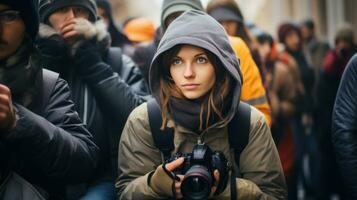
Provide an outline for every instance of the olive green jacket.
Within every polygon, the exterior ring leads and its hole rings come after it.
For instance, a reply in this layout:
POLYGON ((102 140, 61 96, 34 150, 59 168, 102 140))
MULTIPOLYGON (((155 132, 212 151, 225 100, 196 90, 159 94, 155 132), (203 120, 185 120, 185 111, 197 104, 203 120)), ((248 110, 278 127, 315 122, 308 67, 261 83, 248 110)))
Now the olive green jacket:
MULTIPOLYGON (((151 135, 146 102, 133 111, 129 117, 121 137, 121 141, 119 147, 119 176, 116 184, 119 199, 159 199, 171 197, 173 180, 168 176, 160 166, 163 162, 162 154, 155 146, 151 135)), ((240 168, 241 178, 236 178, 238 199, 251 200, 259 199, 260 200, 277 199, 281 200, 286 199, 287 193, 285 181, 278 153, 275 145, 272 139, 270 130, 262 113, 251 107, 251 120, 249 138, 249 142, 243 151, 240 156, 240 168)), ((172 153, 180 152, 187 153, 192 152, 192 148, 200 140, 209 146, 213 150, 219 150, 223 152, 228 160, 234 165, 233 170, 237 170, 237 166, 234 160, 233 150, 229 147, 228 135, 227 128, 216 129, 214 128, 200 136, 176 124, 174 140, 175 148, 172 153)), ((230 199, 230 189, 229 183, 224 192, 212 199, 230 199)), ((169 121, 168 126, 173 126, 173 121, 169 121)))

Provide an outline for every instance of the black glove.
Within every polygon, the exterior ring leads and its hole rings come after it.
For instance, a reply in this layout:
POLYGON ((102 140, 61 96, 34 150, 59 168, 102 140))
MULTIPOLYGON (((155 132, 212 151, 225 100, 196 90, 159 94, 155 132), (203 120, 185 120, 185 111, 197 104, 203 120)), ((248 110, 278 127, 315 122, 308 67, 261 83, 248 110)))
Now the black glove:
POLYGON ((63 71, 61 64, 66 60, 69 58, 69 47, 62 37, 59 35, 53 35, 53 36, 46 38, 42 38, 38 37, 35 42, 37 49, 38 49, 41 62, 41 65, 46 68, 60 73, 62 69, 63 71))
POLYGON ((101 54, 100 53, 97 44, 94 40, 81 40, 72 45, 71 54, 74 56, 72 57, 75 63, 76 68, 78 72, 81 72, 85 70, 88 70, 88 68, 93 66, 101 62, 102 62, 101 54))
POLYGON ((101 52, 98 43, 94 40, 82 40, 78 42, 72 46, 73 59, 75 64, 76 72, 86 80, 91 82, 96 83, 109 77, 113 76, 113 71, 110 66, 103 61, 101 52))
POLYGON ((45 56, 54 57, 63 57, 63 56, 68 54, 69 47, 63 38, 59 35, 53 35, 53 36, 46 38, 42 38, 38 37, 36 40, 36 45, 41 55, 45 56))

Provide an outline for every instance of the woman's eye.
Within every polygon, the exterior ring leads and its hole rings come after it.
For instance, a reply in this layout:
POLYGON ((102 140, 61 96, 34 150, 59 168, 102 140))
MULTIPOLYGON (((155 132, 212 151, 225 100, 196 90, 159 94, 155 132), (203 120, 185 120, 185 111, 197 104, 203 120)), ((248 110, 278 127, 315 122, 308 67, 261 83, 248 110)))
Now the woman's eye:
POLYGON ((171 63, 173 65, 178 65, 182 63, 183 62, 179 59, 173 59, 171 63))
POLYGON ((203 57, 198 57, 196 61, 198 62, 196 63, 203 64, 207 62, 207 58, 203 57))

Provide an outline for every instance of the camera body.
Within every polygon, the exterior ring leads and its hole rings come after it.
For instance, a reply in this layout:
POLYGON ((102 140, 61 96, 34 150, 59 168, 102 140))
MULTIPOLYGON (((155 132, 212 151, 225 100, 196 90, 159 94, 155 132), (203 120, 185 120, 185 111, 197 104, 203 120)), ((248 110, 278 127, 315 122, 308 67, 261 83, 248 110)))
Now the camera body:
POLYGON ((221 193, 226 187, 229 175, 229 164, 222 151, 212 151, 208 145, 204 144, 198 144, 193 147, 192 153, 183 154, 178 152, 165 162, 171 162, 181 157, 184 157, 184 163, 178 168, 174 170, 174 174, 180 174, 185 175, 181 185, 181 192, 184 198, 184 199, 195 200, 207 199, 211 192, 211 189, 214 185, 215 179, 213 174, 215 170, 219 171, 220 176, 219 180, 215 194, 221 193))

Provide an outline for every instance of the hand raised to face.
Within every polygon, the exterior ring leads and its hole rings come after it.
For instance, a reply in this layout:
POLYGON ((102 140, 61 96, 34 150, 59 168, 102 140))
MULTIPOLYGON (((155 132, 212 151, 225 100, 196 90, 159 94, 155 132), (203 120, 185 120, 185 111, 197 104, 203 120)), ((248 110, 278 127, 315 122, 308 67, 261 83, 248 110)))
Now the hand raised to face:
POLYGON ((7 86, 0 84, 0 127, 1 133, 6 133, 6 131, 10 130, 15 127, 16 123, 16 115, 15 110, 13 106, 11 95, 11 91, 10 90, 7 86))

